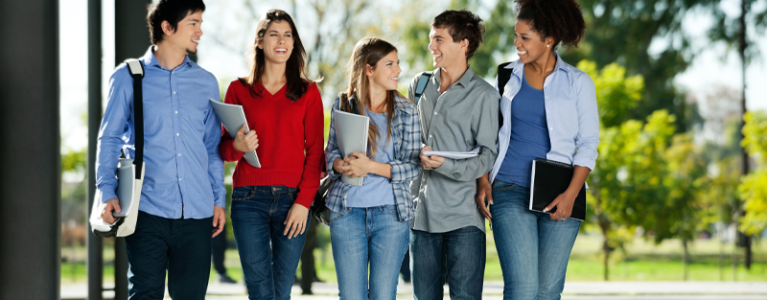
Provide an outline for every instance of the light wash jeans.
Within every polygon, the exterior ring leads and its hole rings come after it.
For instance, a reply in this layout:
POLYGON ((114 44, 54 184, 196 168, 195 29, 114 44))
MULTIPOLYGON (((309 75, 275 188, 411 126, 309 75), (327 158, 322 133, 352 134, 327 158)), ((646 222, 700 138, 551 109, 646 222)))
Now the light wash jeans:
POLYGON ((528 208, 530 196, 529 188, 496 180, 491 187, 494 203, 491 207, 493 233, 504 280, 504 299, 525 300, 536 299, 540 300, 559 299, 564 287, 567 266, 570 254, 581 224, 579 220, 569 218, 562 222, 551 220, 549 214, 530 211, 528 208))
POLYGON ((408 246, 409 232, 409 222, 399 220, 395 205, 380 206, 365 208, 347 208, 346 214, 342 215, 335 212, 331 213, 330 229, 332 248, 340 294, 340 299, 359 300, 363 299, 384 300, 395 300, 399 273, 408 246), (371 268, 368 274, 368 264, 371 268))

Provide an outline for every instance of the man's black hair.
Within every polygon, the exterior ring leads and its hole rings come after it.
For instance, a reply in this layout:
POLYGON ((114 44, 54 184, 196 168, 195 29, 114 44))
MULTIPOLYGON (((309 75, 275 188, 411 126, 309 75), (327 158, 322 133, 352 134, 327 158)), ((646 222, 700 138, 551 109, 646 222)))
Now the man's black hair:
POLYGON ((171 27, 171 29, 175 31, 179 22, 187 16, 196 12, 205 10, 205 5, 202 0, 156 0, 148 7, 147 22, 150 32, 150 38, 154 46, 163 40, 163 34, 162 25, 163 21, 168 21, 171 27))

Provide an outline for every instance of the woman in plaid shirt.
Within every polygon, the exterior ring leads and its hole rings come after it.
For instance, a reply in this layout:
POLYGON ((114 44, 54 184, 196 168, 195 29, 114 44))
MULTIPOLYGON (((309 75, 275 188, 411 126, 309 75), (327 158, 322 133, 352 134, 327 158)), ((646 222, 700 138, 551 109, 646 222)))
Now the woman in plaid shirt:
POLYGON ((345 158, 336 144, 335 119, 331 119, 330 134, 326 150, 327 168, 331 177, 336 179, 343 174, 352 177, 365 177, 362 186, 352 186, 337 180, 330 188, 326 206, 331 210, 331 240, 341 299, 395 299, 399 270, 408 246, 409 236, 409 220, 414 217, 413 199, 408 186, 419 174, 420 126, 416 107, 396 90, 400 70, 396 47, 383 40, 375 38, 364 38, 356 44, 349 65, 350 79, 348 89, 335 100, 333 109, 356 113, 370 117, 368 153, 353 153, 345 158), (357 107, 358 112, 349 107, 357 107))

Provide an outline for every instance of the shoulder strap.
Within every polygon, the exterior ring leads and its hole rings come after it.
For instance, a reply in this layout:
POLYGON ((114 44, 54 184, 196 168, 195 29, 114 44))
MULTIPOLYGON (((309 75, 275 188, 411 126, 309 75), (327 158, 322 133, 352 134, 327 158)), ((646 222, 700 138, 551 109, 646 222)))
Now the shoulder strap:
POLYGON ((133 80, 133 95, 134 117, 135 142, 134 146, 135 150, 135 157, 133 162, 136 167, 136 179, 141 179, 143 160, 144 137, 143 106, 143 97, 142 82, 144 75, 144 67, 142 62, 137 59, 128 59, 126 62, 133 80))
POLYGON ((415 103, 413 104, 418 105, 421 96, 425 90, 426 87, 433 73, 432 71, 425 71, 427 72, 423 72, 417 82, 414 99, 415 103))
POLYGON ((498 70, 497 74, 498 84, 499 93, 502 98, 503 95, 505 86, 509 80, 513 71, 513 68, 508 69, 505 67, 512 63, 513 62, 507 62, 502 64, 498 65, 498 70))
POLYGON ((339 109, 342 111, 359 115, 360 113, 358 106, 357 99, 356 101, 356 96, 349 97, 346 93, 347 92, 343 92, 339 94, 339 109))

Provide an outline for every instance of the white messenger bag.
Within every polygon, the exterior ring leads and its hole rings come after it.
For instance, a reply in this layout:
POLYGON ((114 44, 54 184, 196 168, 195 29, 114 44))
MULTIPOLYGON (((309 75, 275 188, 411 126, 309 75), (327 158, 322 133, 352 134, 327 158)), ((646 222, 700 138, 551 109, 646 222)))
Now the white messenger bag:
POLYGON ((116 222, 112 224, 106 223, 101 216, 102 193, 97 188, 93 201, 90 218, 90 224, 95 235, 105 237, 125 237, 134 233, 137 220, 145 170, 145 165, 143 161, 144 132, 143 127, 143 100, 142 81, 144 74, 143 64, 138 59, 127 59, 126 63, 134 81, 133 88, 134 125, 135 133, 135 155, 134 159, 121 158, 117 170, 118 187, 116 192, 121 208, 121 213, 115 213, 114 217, 118 217, 116 222))

